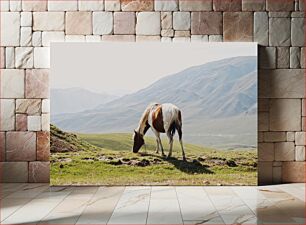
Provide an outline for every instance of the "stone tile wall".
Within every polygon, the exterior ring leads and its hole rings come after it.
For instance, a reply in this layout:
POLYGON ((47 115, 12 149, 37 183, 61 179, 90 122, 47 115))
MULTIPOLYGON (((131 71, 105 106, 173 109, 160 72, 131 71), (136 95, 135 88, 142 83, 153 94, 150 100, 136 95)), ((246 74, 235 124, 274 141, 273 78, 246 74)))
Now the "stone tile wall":
POLYGON ((259 164, 259 184, 305 181, 305 120, 306 116, 305 103, 304 79, 305 57, 304 28, 304 0, 103 0, 53 0, 1 0, 0 97, 0 161, 3 182, 49 182, 49 92, 48 87, 50 59, 50 42, 62 41, 73 42, 123 41, 130 42, 152 41, 171 42, 191 42, 254 41, 259 43, 259 164))

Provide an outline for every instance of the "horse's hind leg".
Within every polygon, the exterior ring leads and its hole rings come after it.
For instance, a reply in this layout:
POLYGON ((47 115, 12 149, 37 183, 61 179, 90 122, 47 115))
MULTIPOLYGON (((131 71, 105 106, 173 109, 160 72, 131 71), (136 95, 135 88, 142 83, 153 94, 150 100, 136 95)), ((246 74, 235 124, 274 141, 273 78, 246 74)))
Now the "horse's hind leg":
POLYGON ((159 141, 160 140, 156 139, 156 152, 158 155, 159 151, 159 141))
POLYGON ((186 158, 183 145, 182 136, 182 131, 181 126, 176 126, 176 128, 178 132, 180 145, 181 145, 182 152, 183 160, 186 161, 186 158))
POLYGON ((173 135, 169 132, 167 132, 167 135, 169 139, 169 143, 170 147, 169 150, 168 157, 169 159, 172 155, 173 141, 173 135))

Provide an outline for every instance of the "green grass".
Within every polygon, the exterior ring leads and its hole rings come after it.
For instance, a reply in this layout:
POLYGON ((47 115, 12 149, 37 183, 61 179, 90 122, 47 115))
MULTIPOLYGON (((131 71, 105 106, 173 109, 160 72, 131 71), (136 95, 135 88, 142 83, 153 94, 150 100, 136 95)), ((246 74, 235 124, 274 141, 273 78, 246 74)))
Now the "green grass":
MULTIPOLYGON (((238 150, 224 151, 188 144, 184 144, 187 159, 187 163, 182 161, 180 145, 175 140, 173 151, 173 158, 168 160, 155 153, 155 147, 156 143, 154 138, 146 137, 146 146, 142 148, 138 154, 131 153, 132 139, 131 134, 78 134, 76 141, 83 144, 77 144, 81 146, 80 151, 55 153, 51 153, 51 184, 56 185, 72 184, 79 185, 86 184, 109 185, 257 185, 257 150, 238 150), (138 166, 143 163, 149 163, 149 166, 138 166), (232 161, 237 165, 231 166, 232 161)), ((162 141, 167 155, 169 146, 166 140, 162 141)))

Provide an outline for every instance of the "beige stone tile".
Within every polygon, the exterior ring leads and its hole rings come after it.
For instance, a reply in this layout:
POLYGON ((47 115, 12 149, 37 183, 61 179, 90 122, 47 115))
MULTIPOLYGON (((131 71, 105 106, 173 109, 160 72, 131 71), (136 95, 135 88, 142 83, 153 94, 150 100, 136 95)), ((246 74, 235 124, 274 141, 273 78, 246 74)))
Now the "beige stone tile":
POLYGON ((65 33, 68 35, 85 35, 92 34, 92 13, 90 12, 66 12, 65 25, 65 33))
POLYGON ((286 132, 265 132, 264 135, 264 141, 267 142, 281 142, 286 141, 286 132))
POLYGON ((48 11, 77 11, 78 9, 78 0, 71 0, 67 1, 61 0, 48 0, 48 11))
POLYGON ((191 15, 191 33, 196 35, 211 34, 222 34, 223 20, 222 13, 220 12, 192 12, 191 15))
POLYGON ((4 12, 9 11, 9 0, 2 0, 4 1, 0 1, 0 8, 1 12, 4 12))
POLYGON ((32 13, 30 12, 21 12, 21 26, 31 27, 32 25, 32 13))
POLYGON ((36 31, 63 31, 65 27, 64 24, 65 17, 63 16, 65 15, 64 12, 34 12, 33 15, 33 30, 36 31))
POLYGON ((261 161, 274 161, 274 143, 258 143, 258 160, 261 161))
POLYGON ((289 47, 277 47, 277 68, 289 68, 290 64, 290 56, 289 47))
POLYGON ((283 1, 267 0, 266 3, 266 7, 268 11, 292 11, 294 8, 294 0, 283 1))
POLYGON ((3 131, 10 131, 15 129, 15 100, 11 99, 0 99, 1 110, 0 113, 1 118, 0 123, 0 130, 3 131))
POLYGON ((31 131, 40 131, 42 130, 41 121, 41 116, 28 116, 27 119, 28 130, 31 131))
POLYGON ((23 70, 9 69, 5 69, 1 70, 1 97, 4 98, 24 98, 24 72, 23 70))
POLYGON ((154 7, 154 1, 140 0, 121 0, 121 7, 122 11, 152 11, 154 7))
POLYGON ((161 28, 164 29, 172 29, 173 27, 173 17, 171 12, 161 12, 161 28))
POLYGON ((225 12, 223 15, 223 30, 224 40, 227 41, 253 41, 253 14, 248 12, 225 12))
POLYGON ((34 68, 38 69, 43 68, 50 68, 50 48, 48 47, 35 47, 34 50, 34 68))
POLYGON ((64 42, 65 38, 65 33, 60 31, 54 32, 50 32, 46 31, 48 32, 42 32, 42 45, 45 46, 50 46, 50 43, 53 42, 64 42))
POLYGON ((41 100, 39 99, 16 99, 16 113, 21 113, 31 115, 40 115, 41 113, 41 100))
POLYGON ((18 12, 1 12, 1 46, 19 46, 20 36, 20 13, 18 12))
POLYGON ((46 11, 47 9, 47 1, 28 0, 22 0, 22 10, 25 11, 46 11))
POLYGON ((303 70, 299 69, 292 70, 286 69, 278 69, 276 70, 260 70, 259 73, 260 74, 259 79, 259 96, 266 98, 304 98, 304 91, 305 89, 303 84, 304 80, 304 74, 303 70))
POLYGON ((32 70, 27 70, 26 73, 26 98, 49 98, 49 70, 41 69, 34 69, 32 70))
POLYGON ((30 27, 21 27, 20 42, 20 46, 31 46, 32 40, 32 28, 30 27))
POLYGON ((291 182, 295 182, 295 183, 299 182, 301 183, 306 181, 305 176, 305 162, 284 162, 282 168, 282 180, 284 183, 291 182))
POLYGON ((272 46, 278 46, 276 47, 283 46, 290 46, 290 18, 270 18, 269 21, 269 45, 272 46))
POLYGON ((274 47, 263 47, 259 46, 259 67, 262 69, 275 69, 276 67, 276 48, 274 47))
MULTIPOLYGON (((104 1, 102 0, 79 0, 78 3, 78 9, 81 11, 100 11, 104 9, 104 1)), ((107 1, 109 0, 105 0, 107 1)))
POLYGON ((32 45, 36 47, 38 47, 42 46, 42 32, 40 31, 35 31, 34 33, 33 31, 32 38, 32 45))
POLYGON ((190 30, 191 24, 191 14, 188 12, 173 12, 173 29, 176 30, 190 30))
POLYGON ((306 135, 305 137, 305 132, 296 132, 295 135, 295 144, 297 145, 304 146, 306 144, 305 142, 306 138, 305 140, 306 135))
POLYGON ((178 5, 179 1, 177 0, 169 0, 167 1, 154 1, 154 10, 157 11, 178 11, 179 3, 178 5))
POLYGON ((242 0, 242 10, 245 11, 264 11, 265 9, 265 0, 242 0))
POLYGON ((7 183, 8 182, 28 182, 28 163, 26 162, 0 162, 2 174, 0 180, 1 178, 1 182, 7 183))
POLYGON ((136 15, 135 14, 134 12, 115 12, 114 15, 114 34, 135 34, 136 15))
POLYGON ((7 132, 6 137, 6 157, 8 161, 32 161, 36 159, 36 134, 33 132, 7 132))
POLYGON ((42 102, 42 113, 50 113, 50 100, 48 99, 43 99, 42 102))
POLYGON ((49 161, 50 153, 50 132, 44 131, 40 131, 42 132, 37 132, 37 160, 40 161, 49 161))
POLYGON ((270 129, 272 131, 300 131, 301 129, 301 100, 299 99, 274 99, 270 101, 270 113, 269 117, 270 129))
POLYGON ((105 3, 105 11, 120 11, 120 0, 106 0, 105 3))
POLYGON ((275 143, 275 160, 278 161, 293 161, 295 158, 295 149, 294 142, 278 142, 280 143, 275 143))
POLYGON ((16 114, 16 131, 27 131, 27 115, 25 114, 16 114))
POLYGON ((41 127, 42 125, 41 130, 44 131, 50 131, 50 115, 49 113, 45 113, 41 115, 41 127))
POLYGON ((305 146, 296 146, 295 149, 295 161, 305 161, 305 154, 306 156, 305 151, 305 146))
POLYGON ((160 30, 161 26, 160 21, 160 12, 141 12, 137 14, 136 33, 138 35, 160 35, 160 30))
POLYGON ((33 47, 18 47, 16 48, 15 49, 15 67, 18 68, 22 69, 33 68, 33 47))
POLYGON ((50 181, 50 163, 48 162, 42 162, 37 161, 33 162, 29 162, 29 182, 33 182, 36 183, 38 182, 43 183, 49 183, 50 181))
POLYGON ((242 2, 241 1, 233 0, 229 1, 217 0, 213 0, 213 7, 214 11, 229 11, 233 12, 237 11, 241 11, 242 6, 242 2))
POLYGON ((295 132, 287 132, 287 137, 286 141, 290 142, 294 142, 295 140, 295 132))
POLYGON ((112 34, 113 30, 113 13, 111 12, 93 12, 93 34, 102 35, 108 34, 112 34))
POLYGON ((195 1, 191 4, 190 5, 190 0, 179 0, 179 7, 180 11, 212 11, 212 0, 203 0, 195 1))

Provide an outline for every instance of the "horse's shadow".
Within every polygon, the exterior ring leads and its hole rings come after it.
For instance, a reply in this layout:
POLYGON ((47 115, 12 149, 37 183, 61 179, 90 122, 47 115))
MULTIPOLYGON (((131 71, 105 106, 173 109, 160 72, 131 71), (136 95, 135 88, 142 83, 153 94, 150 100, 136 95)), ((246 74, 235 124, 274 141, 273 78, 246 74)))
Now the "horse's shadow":
POLYGON ((169 163, 170 163, 175 166, 175 168, 185 173, 190 174, 213 174, 214 172, 209 169, 209 166, 205 165, 203 165, 199 162, 195 160, 191 161, 185 160, 187 161, 173 157, 169 158, 158 155, 156 155, 148 153, 143 153, 140 155, 145 156, 150 156, 158 158, 169 163))

